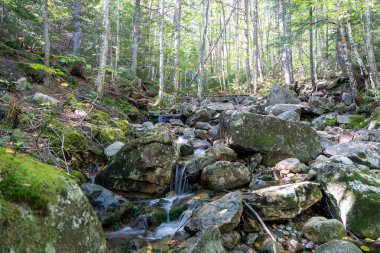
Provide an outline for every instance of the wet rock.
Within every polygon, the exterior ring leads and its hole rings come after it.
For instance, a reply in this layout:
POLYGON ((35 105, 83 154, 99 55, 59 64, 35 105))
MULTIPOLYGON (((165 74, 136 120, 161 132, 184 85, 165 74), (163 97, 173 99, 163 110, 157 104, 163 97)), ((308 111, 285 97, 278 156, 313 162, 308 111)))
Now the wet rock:
POLYGON ((243 210, 242 198, 242 194, 239 190, 228 194, 219 199, 212 202, 206 204, 194 210, 192 217, 186 225, 184 229, 190 232, 195 232, 215 226, 219 228, 222 233, 225 233, 231 231, 239 224, 240 220, 243 210))
POLYGON ((283 160, 275 165, 275 169, 280 171, 283 170, 287 170, 294 173, 298 173, 302 171, 306 171, 307 170, 307 166, 299 161, 297 158, 290 158, 283 160))
POLYGON ((135 193, 137 192, 151 194, 164 192, 166 188, 170 183, 177 159, 179 158, 179 148, 169 135, 165 134, 160 135, 148 135, 130 142, 125 145, 120 152, 118 152, 114 159, 108 167, 97 176, 96 181, 99 184, 109 189, 120 191, 135 193))
POLYGON ((211 103, 207 105, 207 108, 214 111, 219 112, 230 110, 234 110, 235 108, 235 106, 231 103, 230 102, 224 103, 217 102, 215 103, 211 103))
POLYGON ((209 137, 208 131, 206 130, 198 129, 197 128, 194 132, 195 137, 203 140, 207 140, 209 137))
POLYGON ((357 163, 362 164, 374 169, 380 169, 380 143, 370 142, 347 142, 349 143, 344 143, 332 146, 325 149, 323 153, 328 156, 342 156, 347 157, 353 161, 357 163))
POLYGON ((376 238, 380 233, 380 221, 378 217, 378 210, 380 210, 380 176, 377 170, 371 170, 366 166, 357 164, 346 157, 333 157, 326 161, 317 161, 312 165, 312 169, 317 171, 317 180, 320 184, 325 196, 331 212, 334 217, 342 221, 345 226, 348 230, 361 237, 376 238))
POLYGON ((180 155, 183 156, 193 155, 194 154, 194 150, 193 146, 190 146, 192 145, 186 143, 182 143, 181 145, 180 143, 180 155))
POLYGON ((204 168, 202 173, 201 180, 202 185, 212 190, 219 191, 227 189, 232 189, 250 183, 251 177, 249 169, 243 165, 239 163, 232 163, 228 161, 219 161, 215 163, 208 166, 204 168))
POLYGON ((279 119, 289 121, 294 121, 299 122, 300 120, 300 114, 296 113, 298 112, 292 111, 288 111, 283 113, 276 117, 279 119))
POLYGON ((342 240, 333 240, 316 248, 316 253, 360 253, 362 252, 356 245, 351 242, 342 240))
POLYGON ((196 123, 200 121, 202 122, 206 122, 210 120, 211 119, 211 115, 210 114, 207 110, 203 109, 197 111, 187 118, 186 123, 188 125, 192 127, 195 126, 196 123))
POLYGON ((267 99, 267 106, 278 104, 298 104, 302 102, 297 98, 297 94, 293 91, 286 87, 281 87, 280 85, 276 84, 272 86, 270 93, 267 99))
POLYGON ((111 224, 119 220, 126 212, 130 206, 130 203, 124 198, 118 195, 117 195, 101 186, 94 184, 87 183, 81 185, 81 188, 88 198, 90 202, 93 207, 96 214, 97 214, 103 225, 111 224))
POLYGON ((228 250, 232 250, 236 248, 240 242, 241 237, 239 233, 238 232, 233 230, 233 231, 223 234, 221 239, 223 247, 228 250))
POLYGON ((62 102, 54 98, 44 94, 38 92, 36 93, 35 93, 32 99, 33 102, 36 103, 42 104, 45 103, 50 104, 52 106, 58 106, 62 104, 62 102))
POLYGON ((296 114, 301 114, 301 105, 297 104, 276 104, 274 105, 268 106, 264 109, 267 114, 271 114, 275 116, 278 116, 286 112, 288 112, 292 111, 298 113, 296 114))
POLYGON ((340 239, 346 235, 346 231, 344 225, 339 221, 335 219, 327 219, 324 217, 312 217, 307 221, 303 227, 302 232, 305 237, 310 240, 318 242, 323 243, 327 242, 333 239, 340 239))
POLYGON ((315 131, 309 126, 300 123, 289 121, 284 121, 273 117, 256 114, 246 113, 240 113, 238 112, 231 115, 231 117, 223 120, 222 127, 225 140, 228 145, 235 150, 250 152, 259 152, 264 154, 264 164, 270 165, 289 157, 296 157, 302 162, 307 162, 316 156, 320 151, 320 146, 319 137, 315 131))
POLYGON ((211 143, 206 140, 196 139, 191 141, 191 145, 192 145, 194 149, 207 149, 211 147, 212 146, 211 143))
POLYGON ((294 218, 302 212, 310 207, 320 200, 322 196, 322 194, 318 187, 318 184, 309 182, 300 182, 302 183, 297 183, 279 186, 274 186, 257 190, 248 195, 244 195, 248 202, 251 203, 257 209, 264 220, 277 220, 294 218))
POLYGON ((185 242, 184 251, 184 252, 189 253, 227 253, 227 252, 222 245, 221 240, 221 235, 219 230, 217 226, 211 226, 206 229, 205 229, 198 233, 196 237, 193 237, 189 239, 185 242))
POLYGON ((105 147, 104 154, 105 156, 109 158, 117 154, 122 148, 125 144, 122 142, 115 142, 113 143, 106 148, 105 147))

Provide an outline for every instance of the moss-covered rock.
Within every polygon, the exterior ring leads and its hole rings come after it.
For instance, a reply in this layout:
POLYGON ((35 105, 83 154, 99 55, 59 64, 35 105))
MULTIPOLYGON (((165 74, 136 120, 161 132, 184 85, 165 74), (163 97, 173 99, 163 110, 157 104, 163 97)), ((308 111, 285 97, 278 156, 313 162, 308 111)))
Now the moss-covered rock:
POLYGON ((104 234, 99 221, 83 193, 74 181, 69 178, 66 173, 55 168, 42 163, 28 156, 0 148, 0 252, 105 252, 105 243, 104 234))
POLYGON ((356 114, 355 115, 351 115, 349 118, 349 122, 347 126, 348 128, 353 129, 359 129, 365 127, 368 123, 368 119, 364 116, 366 115, 356 114))
POLYGON ((303 235, 308 239, 314 241, 323 243, 335 239, 341 239, 346 235, 346 231, 344 225, 339 220, 333 219, 327 219, 324 217, 313 217, 307 221, 303 227, 302 230, 303 235))

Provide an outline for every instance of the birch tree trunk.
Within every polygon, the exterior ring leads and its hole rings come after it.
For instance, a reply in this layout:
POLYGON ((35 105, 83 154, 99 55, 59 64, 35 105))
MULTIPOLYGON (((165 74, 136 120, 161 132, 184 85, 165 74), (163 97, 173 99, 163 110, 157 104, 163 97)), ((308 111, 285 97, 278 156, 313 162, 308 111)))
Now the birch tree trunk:
POLYGON ((203 32, 201 40, 202 41, 200 53, 200 63, 198 79, 198 89, 197 98, 200 100, 202 98, 203 88, 204 67, 205 61, 204 63, 205 56, 206 40, 208 24, 208 20, 210 1, 212 0, 206 0, 206 3, 204 15, 204 23, 203 32))
POLYGON ((253 78, 254 90, 254 94, 258 93, 257 92, 258 81, 259 75, 259 55, 258 36, 258 0, 253 0, 253 53, 253 78))
POLYGON ((165 4, 165 0, 161 0, 160 19, 161 17, 160 26, 160 32, 159 51, 160 51, 159 56, 159 93, 158 102, 155 104, 162 104, 164 95, 164 83, 165 79, 164 72, 164 24, 165 4))
POLYGON ((312 86, 312 87, 316 87, 315 74, 314 62, 313 49, 313 8, 311 5, 309 8, 309 54, 310 72, 310 78, 312 86))
MULTIPOLYGON (((340 14, 338 17, 338 27, 340 35, 342 51, 341 49, 341 55, 345 69, 345 71, 349 79, 351 90, 353 97, 356 97, 357 90, 357 86, 356 81, 354 77, 352 65, 349 58, 348 49, 345 31, 343 23, 343 20, 344 16, 340 14)), ((341 5, 341 4, 340 0, 335 0, 336 4, 336 11, 339 12, 341 5)))
POLYGON ((179 89, 179 84, 180 64, 180 50, 181 36, 180 38, 181 27, 180 23, 181 19, 181 0, 177 0, 176 2, 176 6, 174 18, 175 41, 174 48, 174 63, 173 84, 176 95, 178 93, 179 89))
POLYGON ((282 46, 281 48, 283 72, 284 77, 286 86, 290 87, 291 83, 291 75, 290 62, 287 45, 286 44, 287 39, 286 38, 286 30, 284 18, 284 4, 283 0, 279 0, 278 7, 279 13, 278 11, 279 16, 279 20, 280 38, 282 46))
POLYGON ((133 26, 132 45, 132 54, 131 69, 132 75, 136 76, 137 72, 137 60, 138 52, 139 32, 139 28, 140 8, 140 0, 135 0, 134 3, 134 7, 133 26))
POLYGON ((235 79, 238 87, 240 86, 240 69, 239 46, 239 6, 240 1, 238 0, 237 0, 237 4, 236 2, 237 7, 235 11, 235 45, 236 57, 235 61, 236 69, 236 75, 235 79))
POLYGON ((80 7, 80 0, 74 0, 74 8, 73 17, 74 21, 73 28, 74 26, 73 41, 73 55, 80 55, 80 52, 79 52, 81 44, 81 26, 80 7))
POLYGON ((108 47, 109 27, 109 14, 110 4, 109 0, 103 0, 103 19, 102 28, 101 45, 99 55, 99 64, 98 73, 95 84, 96 88, 97 91, 99 96, 102 96, 104 88, 103 81, 104 83, 105 73, 105 68, 106 64, 108 47))
POLYGON ((379 80, 380 80, 377 68, 374 52, 372 41, 371 26, 371 15, 373 3, 372 0, 366 0, 365 19, 364 26, 365 24, 365 34, 364 32, 365 44, 366 52, 369 68, 369 75, 372 89, 380 86, 379 80))
POLYGON ((285 5, 286 9, 285 14, 285 19, 286 19, 285 23, 286 35, 285 33, 286 39, 286 46, 287 44, 286 51, 287 49, 288 66, 290 73, 290 82, 292 83, 294 82, 293 65, 293 54, 291 46, 292 44, 292 36, 291 23, 290 25, 291 19, 291 7, 290 0, 286 0, 286 4, 285 5))
MULTIPOLYGON (((44 15, 44 65, 47 67, 51 66, 50 65, 50 48, 49 29, 48 9, 49 0, 44 0, 43 17, 44 15)), ((46 72, 44 79, 44 84, 45 86, 49 86, 51 77, 50 74, 51 73, 46 72)))
POLYGON ((115 57, 115 61, 114 66, 115 70, 118 70, 120 55, 120 0, 117 0, 116 5, 116 34, 115 57))
POLYGON ((245 61, 245 71, 247 82, 248 84, 251 80, 250 64, 249 57, 250 57, 249 50, 249 0, 244 0, 245 8, 245 42, 244 47, 246 56, 245 61))

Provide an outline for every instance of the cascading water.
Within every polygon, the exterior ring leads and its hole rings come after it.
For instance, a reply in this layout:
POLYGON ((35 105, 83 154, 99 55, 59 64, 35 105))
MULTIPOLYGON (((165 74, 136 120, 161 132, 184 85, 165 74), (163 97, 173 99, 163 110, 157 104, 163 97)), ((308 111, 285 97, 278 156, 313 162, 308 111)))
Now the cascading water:
POLYGON ((181 165, 177 163, 174 177, 173 182, 171 185, 171 191, 172 191, 178 196, 184 195, 188 187, 188 183, 187 178, 185 174, 186 166, 187 165, 184 161, 181 165))

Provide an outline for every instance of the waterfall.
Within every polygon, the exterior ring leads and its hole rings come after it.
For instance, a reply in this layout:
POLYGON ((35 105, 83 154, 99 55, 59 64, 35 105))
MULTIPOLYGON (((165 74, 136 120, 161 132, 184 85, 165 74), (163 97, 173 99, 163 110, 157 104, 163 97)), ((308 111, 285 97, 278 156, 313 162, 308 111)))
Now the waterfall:
POLYGON ((188 180, 185 173, 187 163, 186 165, 185 161, 184 163, 180 164, 177 163, 176 168, 175 175, 173 179, 173 181, 171 185, 171 190, 178 196, 182 195, 187 192, 186 191, 188 187, 188 180))

